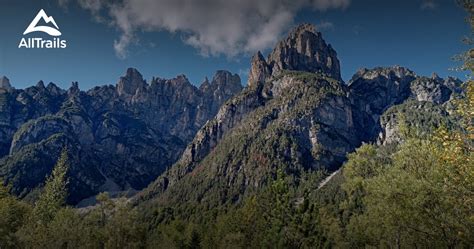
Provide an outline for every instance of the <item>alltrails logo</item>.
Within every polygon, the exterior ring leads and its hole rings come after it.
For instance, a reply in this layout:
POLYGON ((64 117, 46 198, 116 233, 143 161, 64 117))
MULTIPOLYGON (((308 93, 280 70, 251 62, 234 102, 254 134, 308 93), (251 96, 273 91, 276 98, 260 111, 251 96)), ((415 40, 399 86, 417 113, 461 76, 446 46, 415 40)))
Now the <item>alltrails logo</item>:
POLYGON ((33 32, 43 32, 51 36, 56 37, 51 40, 36 37, 34 38, 22 38, 17 48, 67 48, 67 41, 59 38, 58 36, 61 36, 61 33, 57 24, 52 16, 48 16, 42 8, 33 20, 23 33, 23 36, 33 32), (47 24, 51 23, 55 27, 47 26, 38 26, 38 21, 43 20, 47 24))

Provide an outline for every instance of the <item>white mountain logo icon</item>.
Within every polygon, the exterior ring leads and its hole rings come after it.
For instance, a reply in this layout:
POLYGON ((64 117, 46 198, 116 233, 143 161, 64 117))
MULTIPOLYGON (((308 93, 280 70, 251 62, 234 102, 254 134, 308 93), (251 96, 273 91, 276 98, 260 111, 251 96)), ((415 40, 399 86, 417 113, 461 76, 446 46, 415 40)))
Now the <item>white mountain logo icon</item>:
POLYGON ((32 32, 36 32, 39 31, 44 32, 52 36, 59 36, 62 34, 59 30, 59 28, 54 19, 51 15, 51 17, 47 16, 47 15, 43 9, 41 9, 33 20, 24 32, 23 35, 25 35, 32 32), (40 20, 41 19, 42 19, 47 23, 51 23, 57 28, 46 26, 36 26, 40 20))

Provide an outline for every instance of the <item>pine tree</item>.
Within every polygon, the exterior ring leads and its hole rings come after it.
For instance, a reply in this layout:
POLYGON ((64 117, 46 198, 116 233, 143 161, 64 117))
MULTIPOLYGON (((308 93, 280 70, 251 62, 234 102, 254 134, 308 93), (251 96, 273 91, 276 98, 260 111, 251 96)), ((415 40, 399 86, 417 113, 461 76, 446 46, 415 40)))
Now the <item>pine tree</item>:
POLYGON ((47 179, 45 186, 42 193, 36 203, 33 211, 33 215, 36 220, 40 223, 47 223, 51 221, 55 215, 65 203, 67 195, 67 185, 68 183, 67 174, 69 167, 68 151, 66 148, 62 150, 60 157, 57 162, 51 174, 47 179))

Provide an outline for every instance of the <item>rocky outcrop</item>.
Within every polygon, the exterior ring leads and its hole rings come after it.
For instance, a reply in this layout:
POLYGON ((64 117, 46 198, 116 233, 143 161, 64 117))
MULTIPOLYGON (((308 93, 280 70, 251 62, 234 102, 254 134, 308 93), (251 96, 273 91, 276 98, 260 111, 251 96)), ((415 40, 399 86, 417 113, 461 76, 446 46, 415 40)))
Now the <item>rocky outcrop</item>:
POLYGON ((461 85, 461 81, 457 79, 451 78, 443 79, 435 74, 431 78, 425 77, 418 77, 411 85, 411 92, 413 97, 420 101, 426 101, 431 102, 437 104, 442 104, 448 101, 452 97, 453 93, 458 94, 462 92, 461 85))
POLYGON ((411 91, 414 97, 419 101, 425 101, 432 102, 438 104, 444 103, 444 102, 448 101, 452 92, 449 88, 444 85, 440 80, 422 77, 412 82, 411 87, 411 91))
POLYGON ((389 107, 401 103, 411 95, 410 89, 410 85, 417 77, 415 73, 408 69, 403 67, 396 66, 388 68, 361 69, 353 76, 348 85, 350 90, 350 97, 356 110, 354 119, 360 139, 367 142, 373 140, 380 131, 379 118, 389 107))
POLYGON ((316 31, 316 26, 309 24, 302 24, 292 30, 286 38, 277 43, 277 44, 266 60, 260 52, 257 52, 252 58, 248 84, 251 85, 262 83, 271 76, 276 76, 285 70, 292 71, 303 71, 313 73, 322 73, 334 79, 341 81, 340 66, 336 51, 328 44, 323 39, 321 33, 316 31))
POLYGON ((250 86, 264 84, 266 79, 271 75, 271 70, 268 65, 263 56, 260 52, 257 52, 252 58, 251 63, 251 67, 249 72, 248 85, 250 86))
POLYGON ((274 83, 270 83, 263 87, 268 79, 270 82, 273 76, 283 72, 282 70, 294 70, 312 72, 321 72, 335 77, 335 79, 340 80, 339 62, 335 52, 322 38, 320 33, 316 32, 313 25, 303 24, 291 32, 287 38, 279 43, 266 61, 260 52, 253 56, 249 75, 248 86, 240 95, 235 97, 221 107, 216 117, 205 125, 196 135, 192 143, 188 145, 179 162, 180 165, 184 165, 178 174, 178 178, 192 169, 194 164, 204 158, 218 143, 225 134, 244 119, 247 115, 256 109, 264 105, 267 100, 274 97, 272 91, 268 89, 273 87, 274 83), (331 57, 332 64, 329 68, 327 64, 323 65, 328 59, 321 59, 323 55, 331 57))
POLYGON ((191 84, 183 74, 173 79, 153 78, 149 86, 136 69, 128 69, 125 76, 121 77, 116 86, 106 86, 96 87, 86 92, 81 91, 77 82, 73 82, 67 92, 50 82, 47 86, 41 81, 35 86, 26 89, 0 93, 0 172, 5 181, 13 184, 13 192, 24 198, 36 187, 40 186, 56 161, 62 146, 70 147, 74 172, 71 176, 71 188, 77 190, 70 193, 70 202, 75 203, 100 191, 114 190, 141 189, 145 187, 173 163, 177 160, 187 144, 204 124, 215 115, 220 105, 241 90, 240 79, 237 75, 224 71, 218 71, 211 82, 199 89, 191 84), (25 166, 29 169, 37 167, 35 171, 26 170, 25 166), (31 174, 35 173, 40 175, 34 178, 31 174))
POLYGON ((282 70, 287 70, 313 72, 321 72, 337 80, 341 80, 340 70, 340 66, 336 51, 328 44, 323 39, 321 33, 316 31, 316 26, 309 24, 303 24, 294 29, 287 38, 279 42, 269 56, 268 55, 267 63, 271 69, 272 75, 275 75, 282 70))
POLYGON ((12 87, 11 87, 9 79, 5 76, 2 76, 0 79, 0 89, 3 89, 4 91, 8 91, 12 90, 12 87))
POLYGON ((218 103, 222 103, 234 95, 242 90, 241 79, 237 74, 233 74, 224 70, 220 70, 216 72, 210 83, 206 78, 206 81, 201 85, 199 89, 203 94, 206 100, 211 100, 211 105, 214 107, 219 107, 218 103))
POLYGON ((147 85, 142 76, 137 70, 133 68, 129 68, 127 71, 125 76, 120 78, 119 82, 117 84, 117 91, 118 95, 134 95, 137 91, 139 89, 146 88, 147 85))
POLYGON ((381 131, 378 135, 376 142, 378 144, 385 145, 403 142, 402 141, 408 136, 416 134, 418 136, 425 136, 431 134, 442 125, 449 128, 454 128, 456 125, 454 118, 449 115, 443 106, 436 103, 437 102, 419 101, 415 99, 410 99, 401 104, 390 107, 380 118, 381 131))
MULTIPOLYGON (((391 134, 398 134, 398 119, 392 119, 389 121, 386 117, 380 121, 381 116, 385 113, 390 113, 389 108, 399 105, 407 101, 428 102, 436 105, 445 104, 449 105, 448 101, 457 95, 462 95, 461 81, 457 79, 449 77, 445 80, 435 74, 430 78, 421 76, 417 76, 414 72, 406 68, 398 66, 384 68, 380 67, 372 69, 361 69, 353 76, 348 85, 350 90, 350 97, 354 107, 354 118, 359 136, 362 141, 369 142, 378 139, 379 143, 386 144, 382 141, 390 141, 391 134)), ((423 116, 434 110, 423 111, 423 109, 414 104, 416 112, 409 115, 419 116, 423 116)), ((436 124, 434 121, 429 124, 436 124)), ((437 116, 436 120, 441 120, 437 116)), ((394 142, 399 139, 393 139, 394 142)))

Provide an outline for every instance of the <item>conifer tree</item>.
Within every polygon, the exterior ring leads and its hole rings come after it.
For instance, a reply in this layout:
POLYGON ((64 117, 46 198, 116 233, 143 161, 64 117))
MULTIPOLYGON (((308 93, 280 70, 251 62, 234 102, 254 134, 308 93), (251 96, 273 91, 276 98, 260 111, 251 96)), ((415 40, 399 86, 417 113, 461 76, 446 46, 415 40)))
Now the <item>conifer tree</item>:
POLYGON ((38 222, 43 223, 47 223, 51 221, 54 217, 54 216, 60 209, 65 204, 67 196, 67 185, 68 183, 67 174, 69 167, 68 150, 64 148, 51 174, 48 178, 42 193, 36 203, 33 212, 34 217, 38 222))

